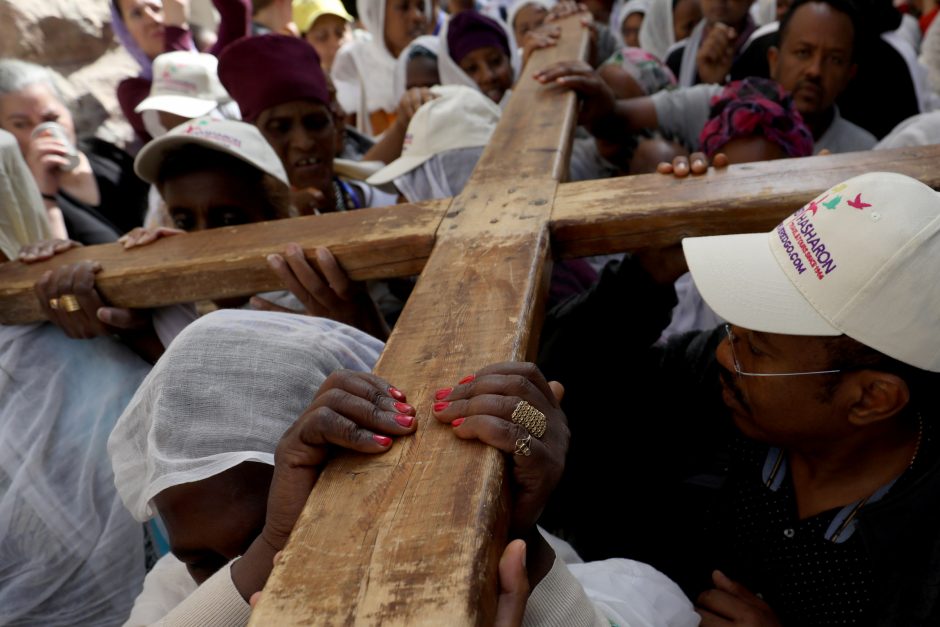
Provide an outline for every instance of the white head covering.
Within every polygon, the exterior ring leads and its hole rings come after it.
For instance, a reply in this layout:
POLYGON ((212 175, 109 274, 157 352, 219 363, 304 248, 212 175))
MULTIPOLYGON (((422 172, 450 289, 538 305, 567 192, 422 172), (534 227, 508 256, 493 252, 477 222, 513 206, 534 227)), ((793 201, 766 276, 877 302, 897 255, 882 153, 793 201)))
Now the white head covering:
POLYGON ((105 444, 118 417, 150 367, 123 345, 107 337, 73 341, 52 324, 31 325, 0 326, 0 566, 0 623, 7 625, 121 625, 126 619, 144 577, 144 528, 130 516, 118 497, 105 444))
POLYGON ((0 250, 7 259, 15 259, 22 246, 51 237, 49 224, 35 180, 24 160, 15 137, 7 131, 0 129, 0 250))
POLYGON ((396 101, 399 101, 406 91, 407 71, 408 60, 411 53, 416 47, 420 47, 424 48, 438 56, 440 55, 440 44, 438 36, 428 35, 423 35, 412 41, 402 52, 396 62, 394 82, 395 94, 396 101))
POLYGON ((448 151, 435 155, 417 167, 394 179, 394 185, 406 198, 409 202, 419 202, 456 196, 462 191, 485 147, 468 147, 448 151))
MULTIPOLYGON (((396 110, 398 103, 395 94, 396 59, 386 46, 384 32, 386 0, 357 0, 357 10, 362 24, 371 36, 351 41, 342 47, 337 54, 331 69, 331 76, 337 91, 337 99, 346 112, 357 113, 357 129, 370 135, 369 113, 380 110, 391 112, 396 110)), ((430 0, 425 0, 425 14, 429 20, 433 19, 430 0)))
POLYGON ((673 19, 672 0, 651 0, 648 8, 639 34, 640 46, 660 59, 665 60, 666 51, 675 43, 674 23, 673 19))
POLYGON ((648 11, 653 0, 629 0, 625 2, 618 0, 611 12, 609 26, 612 33, 622 47, 626 45, 623 39, 622 31, 625 20, 631 15, 635 13, 641 13, 645 15, 648 11))
POLYGON ((237 310, 219 310, 200 319, 179 334, 145 380, 118 421, 107 443, 118 492, 133 516, 143 522, 155 514, 150 501, 161 491, 176 485, 207 479, 249 460, 273 465, 273 454, 280 437, 311 403, 320 385, 333 371, 343 368, 366 372, 372 368, 384 344, 360 331, 331 320, 298 315, 237 310))
MULTIPOLYGON (((479 87, 473 79, 461 69, 459 65, 450 54, 447 42, 447 34, 450 21, 449 18, 443 25, 438 36, 440 41, 440 52, 438 56, 438 67, 442 85, 461 85, 473 88, 479 91, 479 87)), ((519 76, 521 64, 521 57, 517 48, 513 43, 515 39, 511 28, 504 22, 491 16, 487 16, 496 21, 506 34, 510 50, 510 63, 513 71, 514 79, 519 76)), ((499 105, 504 108, 511 94, 512 89, 508 89, 504 95, 499 105)))

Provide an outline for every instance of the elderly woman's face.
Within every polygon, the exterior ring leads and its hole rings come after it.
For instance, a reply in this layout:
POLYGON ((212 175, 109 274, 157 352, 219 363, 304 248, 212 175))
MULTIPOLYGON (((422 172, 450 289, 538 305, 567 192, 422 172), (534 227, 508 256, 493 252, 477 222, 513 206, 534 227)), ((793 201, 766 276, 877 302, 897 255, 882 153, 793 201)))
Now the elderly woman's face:
POLYGON ((333 158, 336 132, 333 115, 327 105, 312 100, 300 100, 286 103, 269 108, 261 113, 255 123, 266 139, 278 155, 287 173, 291 185, 298 189, 314 187, 328 196, 332 193, 333 158))
POLYGON ((501 101, 506 91, 512 87, 513 79, 513 71, 508 57, 501 48, 493 46, 486 46, 472 51, 462 58, 459 65, 464 72, 473 79, 483 93, 497 104, 501 101))
POLYGON ((210 478, 167 488, 152 499, 168 533, 171 552, 184 563, 195 581, 200 584, 231 560, 243 554, 264 527, 268 492, 273 472, 273 466, 255 462, 246 462, 210 478))
POLYGON ((121 14, 126 27, 131 36, 144 53, 152 59, 164 52, 164 40, 163 9, 161 0, 118 0, 121 14))
POLYGON ((74 144, 76 140, 72 116, 65 105, 61 102, 48 85, 42 83, 38 83, 26 87, 19 91, 0 96, 0 127, 16 136, 21 151, 25 155, 30 142, 33 129, 44 122, 57 122, 65 128, 70 140, 74 144))

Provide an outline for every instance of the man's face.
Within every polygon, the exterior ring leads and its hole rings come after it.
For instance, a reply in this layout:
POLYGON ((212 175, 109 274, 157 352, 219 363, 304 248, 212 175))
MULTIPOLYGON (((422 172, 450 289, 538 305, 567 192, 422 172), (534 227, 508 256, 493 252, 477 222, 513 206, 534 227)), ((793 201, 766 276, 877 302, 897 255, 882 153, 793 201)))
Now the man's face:
POLYGON ((733 326, 734 348, 729 337, 718 346, 716 357, 722 368, 721 377, 723 400, 730 410, 737 427, 749 438, 779 446, 800 445, 839 437, 846 427, 846 417, 851 402, 829 387, 837 374, 815 374, 770 377, 737 375, 734 364, 735 355, 743 372, 769 374, 811 372, 831 369, 831 358, 823 338, 763 333, 733 326))
POLYGON ((826 4, 813 2, 803 5, 797 9, 783 34, 779 49, 771 49, 768 54, 771 76, 792 96, 796 107, 804 117, 812 118, 828 111, 854 75, 856 67, 852 60, 854 30, 850 17, 826 4))

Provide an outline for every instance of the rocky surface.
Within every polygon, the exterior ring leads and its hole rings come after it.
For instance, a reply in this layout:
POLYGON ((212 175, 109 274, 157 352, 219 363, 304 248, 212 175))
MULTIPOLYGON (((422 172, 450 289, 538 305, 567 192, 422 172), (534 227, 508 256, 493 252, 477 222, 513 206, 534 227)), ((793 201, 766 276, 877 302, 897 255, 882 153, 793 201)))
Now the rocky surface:
MULTIPOLYGON (((78 132, 81 136, 94 135, 126 148, 133 140, 133 132, 121 113, 116 96, 116 86, 123 79, 137 74, 140 68, 113 37, 109 0, 0 0, 0 56, 17 58, 52 67, 61 79, 60 87, 73 111, 78 132)), ((215 19, 210 0, 191 0, 193 21, 211 27, 215 19)))
POLYGON ((123 146, 132 140, 133 134, 120 112, 115 93, 117 82, 137 73, 137 63, 114 41, 108 0, 0 0, 0 57, 13 57, 49 66, 63 78, 61 86, 75 115, 76 126, 80 135, 95 135, 123 146))

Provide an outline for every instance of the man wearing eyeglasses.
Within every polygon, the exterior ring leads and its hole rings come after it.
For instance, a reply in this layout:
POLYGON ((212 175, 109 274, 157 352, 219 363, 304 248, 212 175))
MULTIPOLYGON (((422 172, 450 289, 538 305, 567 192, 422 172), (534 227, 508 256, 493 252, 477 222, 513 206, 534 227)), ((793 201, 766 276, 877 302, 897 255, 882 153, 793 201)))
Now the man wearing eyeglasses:
POLYGON ((838 184, 800 209, 769 233, 693 238, 683 241, 684 258, 703 299, 730 324, 713 332, 689 334, 651 348, 675 299, 668 282, 683 268, 668 256, 647 254, 606 271, 600 283, 577 301, 564 304, 546 320, 540 364, 547 375, 566 384, 565 408, 573 432, 565 480, 545 522, 568 536, 586 559, 625 556, 650 562, 678 582, 696 603, 704 625, 940 624, 940 452, 937 447, 940 386, 940 195, 917 181, 898 174, 872 173, 838 184))

